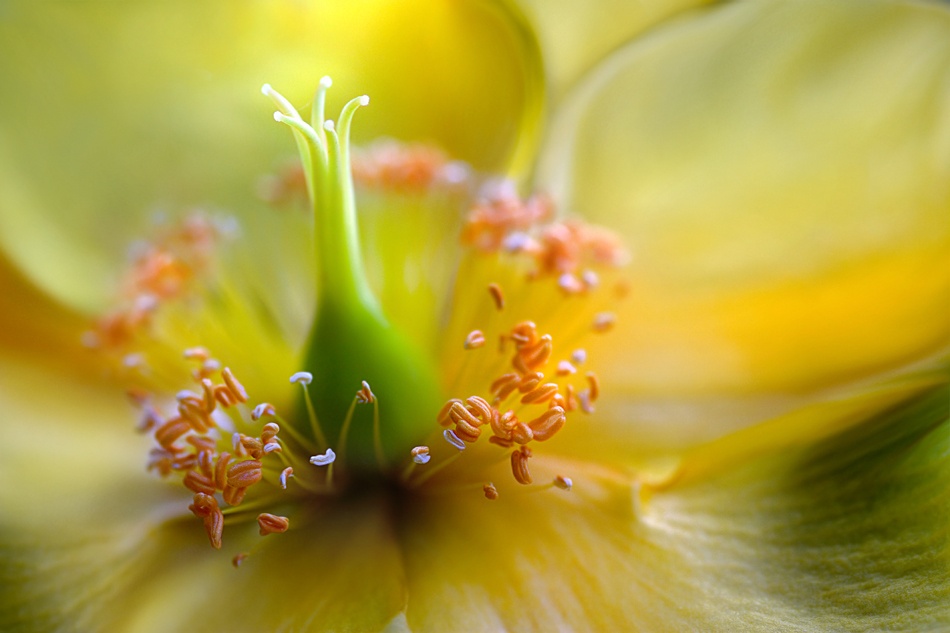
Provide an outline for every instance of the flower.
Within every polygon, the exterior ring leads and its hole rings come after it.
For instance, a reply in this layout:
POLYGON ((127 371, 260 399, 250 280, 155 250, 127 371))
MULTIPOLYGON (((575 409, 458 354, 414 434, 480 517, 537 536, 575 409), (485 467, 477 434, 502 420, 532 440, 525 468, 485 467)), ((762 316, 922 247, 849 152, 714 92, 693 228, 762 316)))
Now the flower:
MULTIPOLYGON (((117 360, 103 380, 92 356, 75 351, 85 320, 35 286, 80 305, 89 282, 67 290, 53 251, 38 265, 23 248, 6 247, 0 331, 4 425, 1 620, 6 628, 153 629, 605 629, 916 629, 947 624, 947 489, 946 244, 945 127, 934 94, 945 64, 948 18, 942 6, 875 3, 734 3, 683 17, 635 39, 589 69, 550 49, 549 17, 535 15, 557 104, 534 182, 565 206, 620 230, 632 252, 631 267, 618 272, 618 244, 592 225, 552 220, 545 198, 527 199, 429 151, 377 145, 359 164, 361 240, 356 237, 347 175, 347 132, 358 98, 327 128, 318 103, 312 127, 271 89, 264 89, 301 142, 306 188, 315 199, 317 250, 309 253, 307 220, 287 209, 242 217, 240 234, 211 214, 163 224, 148 244, 137 247, 122 289, 128 301, 100 321, 86 341, 117 360), (115 384, 128 381, 150 439, 135 440, 115 384), (515 380, 525 388, 517 423, 493 402, 515 380), (864 98, 910 60, 917 62, 897 90, 864 98), (539 367, 557 388, 528 384, 539 367), (211 424, 236 427, 237 436, 215 437, 211 424), (158 443, 151 475, 142 466, 153 441, 158 443), (494 353, 498 332, 505 335, 506 355, 494 353), (701 126, 707 112, 726 132, 701 126), (473 190, 482 202, 462 217, 473 190), (828 183, 820 157, 836 167, 828 183)), ((482 171, 502 163, 499 156, 474 154, 466 157, 482 171)), ((11 224, 23 209, 4 206, 4 219, 11 224)))

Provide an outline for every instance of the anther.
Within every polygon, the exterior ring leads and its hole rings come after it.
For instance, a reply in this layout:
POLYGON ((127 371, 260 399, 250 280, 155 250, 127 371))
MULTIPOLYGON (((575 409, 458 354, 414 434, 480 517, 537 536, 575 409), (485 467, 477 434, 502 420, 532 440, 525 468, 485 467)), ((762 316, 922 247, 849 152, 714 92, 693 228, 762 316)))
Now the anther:
POLYGON ((290 378, 290 382, 295 384, 308 385, 312 383, 313 376, 310 372, 302 371, 293 374, 290 378))
POLYGON ((267 513, 261 513, 258 517, 259 532, 262 537, 274 533, 281 533, 286 532, 289 527, 289 520, 287 517, 279 516, 267 513))
POLYGON ((483 347, 486 341, 484 334, 479 330, 474 330, 467 335, 464 345, 465 350, 483 347))
POLYGON ((582 364, 586 361, 587 357, 586 350, 582 349, 576 349, 572 354, 571 358, 574 364, 578 365, 582 364))
POLYGON ((436 416, 437 422, 442 426, 448 426, 453 423, 450 414, 452 409, 456 403, 462 405, 462 400, 455 398, 448 400, 436 416))
POLYGON ((205 347, 192 347, 184 350, 183 354, 183 358, 187 360, 207 361, 210 357, 210 353, 205 347))
POLYGON ((211 413, 216 407, 216 400, 214 390, 214 386, 210 379, 206 378, 200 380, 204 391, 203 406, 205 413, 211 413))
POLYGON ((486 498, 490 500, 495 500, 498 498, 499 494, 495 486, 491 483, 488 483, 483 486, 483 491, 486 498))
POLYGON ((220 549, 222 545, 222 538, 224 518, 215 498, 213 496, 199 492, 195 494, 192 504, 188 507, 197 517, 202 518, 205 530, 209 538, 211 545, 216 549, 220 549))
POLYGON ((180 418, 171 418, 155 430, 155 439, 163 448, 170 449, 176 440, 186 433, 191 430, 191 426, 187 421, 180 418))
POLYGON ((528 470, 527 463, 532 454, 531 450, 523 445, 518 451, 514 451, 511 455, 511 465, 514 478, 523 485, 527 485, 532 483, 532 479, 528 470))
POLYGON ((571 491, 573 484, 572 479, 558 475, 553 480, 554 486, 558 488, 567 491, 571 491))
POLYGON ((425 446, 416 446, 411 451, 411 455, 414 463, 422 465, 427 463, 431 460, 429 447, 425 446))
POLYGON ((232 506, 237 506, 242 503, 246 494, 247 488, 238 488, 228 485, 222 490, 222 496, 225 502, 232 506))
POLYGON ((444 429, 443 436, 446 441, 460 451, 465 450, 465 442, 461 439, 458 436, 452 429, 444 429))
POLYGON ((264 444, 262 450, 263 454, 268 454, 272 452, 282 452, 282 448, 279 443, 275 442, 269 442, 264 444))
POLYGON ((586 376, 588 383, 590 387, 589 392, 589 396, 590 402, 594 402, 598 399, 600 391, 599 381, 596 374, 593 372, 587 372, 586 376))
POLYGON ((595 317, 592 327, 595 332, 603 333, 609 331, 615 325, 616 319, 614 313, 604 312, 602 313, 598 313, 595 317))
POLYGON ((183 485, 196 493, 203 493, 207 495, 213 495, 215 492, 215 487, 213 482, 210 477, 193 470, 187 472, 183 480, 183 485))
POLYGON ((155 408, 150 405, 144 404, 139 423, 136 428, 137 431, 143 433, 147 432, 158 426, 162 425, 164 421, 155 408))
POLYGON ((520 445, 525 445, 534 439, 534 434, 532 429, 524 423, 519 421, 512 428, 510 432, 510 439, 520 445))
POLYGON ((333 463, 336 457, 335 452, 330 448, 328 448, 324 454, 316 455, 310 457, 310 463, 317 466, 326 466, 333 463))
POLYGON ((237 403, 229 388, 225 385, 219 385, 215 387, 214 394, 216 400, 220 403, 223 408, 228 408, 237 403))
POLYGON ((274 406, 265 402, 255 406, 251 414, 251 420, 256 421, 265 416, 274 416, 276 413, 274 406))
POLYGON ((271 422, 264 425, 261 434, 260 438, 262 443, 266 444, 276 437, 279 432, 280 428, 276 423, 271 422))
POLYGON ((525 394, 520 400, 524 404, 540 403, 545 402, 554 396, 558 391, 558 385, 555 383, 546 383, 525 394))
POLYGON ((520 380, 518 384, 518 390, 522 393, 527 393, 535 389, 540 382, 544 379, 544 375, 539 372, 534 372, 529 374, 525 374, 520 380))
POLYGON ((504 297, 501 287, 496 283, 490 283, 488 286, 488 290, 494 302, 496 309, 499 311, 503 310, 505 304, 504 297))
POLYGON ((222 370, 222 378, 230 390, 237 401, 244 403, 248 401, 248 394, 243 386, 234 376, 230 368, 224 367, 222 370))
POLYGON ((214 471, 214 480, 216 488, 222 490, 228 485, 227 478, 228 466, 232 456, 226 452, 219 454, 214 471))
POLYGON ((361 389, 356 393, 356 398, 358 402, 363 404, 376 402, 376 396, 372 391, 368 382, 364 380, 362 383, 361 389))
POLYGON ((239 568, 243 562, 248 556, 250 554, 244 553, 239 553, 232 558, 232 564, 235 568, 239 568))
POLYGON ((583 412, 587 414, 593 413, 595 409, 591 401, 590 397, 589 392, 585 390, 585 391, 579 393, 578 398, 580 402, 580 407, 583 412))
POLYGON ((287 485, 288 479, 293 476, 293 468, 288 466, 282 471, 279 477, 279 480, 281 488, 287 490, 287 485))
POLYGON ((563 408, 559 407, 552 407, 536 419, 528 423, 533 433, 533 439, 544 442, 551 437, 562 428, 566 420, 566 416, 563 408))
POLYGON ((262 477, 262 465, 260 461, 253 459, 230 464, 227 473, 227 484, 235 488, 246 488, 260 481, 262 477))

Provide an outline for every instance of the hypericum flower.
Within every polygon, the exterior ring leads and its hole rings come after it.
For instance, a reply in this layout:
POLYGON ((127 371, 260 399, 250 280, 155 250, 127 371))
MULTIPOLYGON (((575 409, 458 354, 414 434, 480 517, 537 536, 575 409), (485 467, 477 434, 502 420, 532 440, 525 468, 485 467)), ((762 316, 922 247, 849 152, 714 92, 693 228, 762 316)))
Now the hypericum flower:
MULTIPOLYGON (((723 307, 682 281, 684 264, 710 254, 702 229, 717 235, 715 222, 657 242, 668 247, 666 269, 651 278, 656 246, 639 235, 666 231, 663 216, 691 208, 684 193, 673 209, 616 172, 630 152, 613 153, 611 143, 637 131, 636 118, 611 92, 637 74, 639 56, 670 55, 694 35, 728 58, 727 41, 773 53, 772 28, 784 33, 797 5, 734 4, 684 23, 608 58, 564 105, 539 179, 554 195, 528 194, 425 145, 378 144, 350 153, 349 126, 367 97, 350 100, 335 121, 325 121, 323 81, 307 119, 270 86, 263 89, 298 142, 302 166, 261 182, 260 194, 280 208, 234 223, 207 211, 164 223, 132 252, 116 304, 81 337, 89 352, 77 357, 63 341, 80 339, 75 323, 2 262, 0 389, 6 417, 0 496, 0 623, 6 628, 130 630, 494 630, 873 629, 941 627, 948 619, 948 368, 940 353, 946 326, 926 317, 947 298, 943 267, 899 296, 902 303, 858 334, 829 326, 846 344, 787 330, 795 344, 822 342, 839 353, 913 313, 915 331, 856 356, 773 343, 770 316, 784 326, 781 300, 769 310, 730 305, 764 290, 725 283, 723 307), (699 415, 694 442, 675 441, 677 452, 657 450, 656 424, 684 428, 672 400, 699 415), (128 411, 91 375, 104 359, 110 389, 131 399, 141 436, 131 435, 128 411), (622 236, 565 213, 576 208, 625 229, 622 236), (663 304, 652 280, 671 282, 673 310, 663 304), (702 441, 768 416, 773 420, 709 442, 702 441), (680 311, 692 312, 697 332, 677 328, 680 311), (637 192, 640 217, 617 191, 637 192), (680 370, 679 393, 647 388, 668 385, 680 370), (305 199, 311 215, 290 212, 305 199), (723 400, 703 399, 713 386, 723 400), (644 379, 641 356, 654 367, 644 379)), ((948 29, 945 11, 876 6, 856 14, 899 30, 900 38, 870 37, 875 50, 905 51, 948 29)), ((769 269, 771 252, 734 253, 728 240, 696 274, 728 278, 738 268, 769 269)), ((852 317, 864 296, 852 282, 889 279, 873 267, 830 282, 829 288, 854 290, 834 308, 852 317)), ((879 247, 871 230, 855 237, 854 252, 901 265, 906 250, 879 247)), ((681 100, 643 90, 663 106, 642 105, 662 125, 681 100)), ((831 13, 824 29, 847 32, 851 21, 831 13)), ((933 227, 927 195, 914 228, 933 227)), ((839 63, 864 51, 843 46, 828 58, 839 63)), ((790 284, 793 296, 815 272, 806 267, 790 284)), ((894 213, 874 207, 877 230, 894 213)), ((946 227, 936 227, 933 245, 946 242, 946 227)), ((941 265, 924 245, 920 261, 941 265)), ((681 187, 703 189, 700 178, 681 187)))

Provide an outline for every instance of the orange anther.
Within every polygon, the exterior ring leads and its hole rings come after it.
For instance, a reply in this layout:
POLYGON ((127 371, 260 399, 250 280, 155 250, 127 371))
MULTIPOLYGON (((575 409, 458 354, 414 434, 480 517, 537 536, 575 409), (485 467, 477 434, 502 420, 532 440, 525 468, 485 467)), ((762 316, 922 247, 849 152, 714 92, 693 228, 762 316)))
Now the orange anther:
POLYGON ((478 396, 471 396, 465 400, 466 408, 483 423, 486 423, 490 421, 495 411, 486 400, 478 396))
POLYGON ((227 486, 227 476, 228 466, 231 460, 231 455, 225 451, 218 456, 214 472, 214 479, 216 488, 222 490, 227 486))
POLYGON ((500 311, 503 310, 505 304, 504 297, 501 287, 496 283, 489 283, 488 290, 494 302, 496 309, 500 311))
POLYGON ((229 367, 222 368, 222 377, 234 397, 238 402, 245 403, 248 399, 248 395, 242 384, 236 379, 229 367))
POLYGON ((204 396, 202 404, 205 412, 210 414, 216 407, 216 400, 214 392, 214 386, 210 379, 204 377, 201 381, 204 396))
POLYGON ((521 378, 518 384, 518 390, 522 393, 528 393, 536 388, 544 378, 544 374, 540 372, 535 372, 525 375, 521 378))
POLYGON ((589 392, 590 403, 595 401, 599 398, 600 388, 599 381, 597 375, 593 372, 587 372, 586 377, 590 387, 589 392))
POLYGON ((196 471, 192 470, 187 472, 183 480, 183 485, 196 493, 203 493, 207 495, 213 495, 215 491, 215 487, 213 482, 210 477, 196 471))
POLYGON ((596 315, 592 325, 593 330, 600 333, 608 331, 615 325, 616 319, 615 315, 608 312, 604 312, 596 315))
POLYGON ((261 513, 258 517, 258 522, 261 536, 265 536, 274 533, 281 533, 286 532, 289 527, 289 520, 287 517, 279 516, 267 513, 261 513))
POLYGON ((155 440, 163 447, 167 449, 171 448, 174 442, 186 433, 191 430, 191 426, 187 421, 180 418, 171 418, 155 430, 155 440))
POLYGON ((490 500, 496 500, 499 495, 498 491, 492 483, 488 483, 483 486, 483 491, 486 498, 490 500))
POLYGON ((558 393, 558 385, 555 383, 547 383, 537 387, 533 390, 527 393, 521 398, 521 402, 524 404, 540 403, 548 400, 558 393))
POLYGON ((214 395, 216 399, 221 405, 222 407, 227 408, 234 405, 236 401, 230 389, 225 385, 217 385, 214 390, 214 395))
POLYGON ((247 488, 238 488, 228 485, 222 491, 222 496, 225 502, 232 506, 240 505, 243 501, 246 494, 247 488))
POLYGON ((534 439, 538 441, 545 441, 551 437, 562 428, 566 420, 566 416, 564 410, 559 407, 552 407, 537 418, 529 422, 529 426, 532 430, 534 439))
POLYGON ((209 538, 211 545, 216 549, 220 549, 222 545, 222 537, 224 522, 224 517, 214 497, 205 493, 197 492, 194 497, 193 503, 188 507, 197 517, 202 518, 205 530, 209 538))
POLYGON ((246 488, 260 481, 262 477, 262 465, 260 461, 254 460, 240 461, 242 462, 232 463, 229 467, 227 473, 227 484, 236 488, 246 488))
POLYGON ((533 432, 531 428, 524 423, 520 421, 513 425, 510 434, 510 439, 519 444, 522 445, 529 443, 533 438, 533 432))
POLYGON ((372 391, 369 384, 364 380, 362 383, 361 389, 357 392, 356 397, 357 401, 364 404, 368 403, 372 403, 376 401, 376 396, 372 391))
POLYGON ((437 422, 442 426, 449 426, 452 422, 450 415, 452 408, 457 404, 462 405, 462 400, 454 398, 447 401, 437 415, 437 422))
POLYGON ((527 462, 532 453, 527 447, 523 446, 518 451, 514 451, 511 455, 511 465, 514 478, 523 485, 527 485, 533 483, 527 466, 527 462))

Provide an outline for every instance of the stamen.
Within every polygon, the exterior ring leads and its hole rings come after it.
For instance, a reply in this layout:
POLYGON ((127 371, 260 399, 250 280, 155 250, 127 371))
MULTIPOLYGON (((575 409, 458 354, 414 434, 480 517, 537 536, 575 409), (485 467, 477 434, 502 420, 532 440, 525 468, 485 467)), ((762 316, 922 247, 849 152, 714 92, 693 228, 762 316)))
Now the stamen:
POLYGON ((239 553, 232 558, 232 564, 235 568, 239 568, 243 562, 249 555, 248 553, 239 553))
POLYGON ((542 442, 548 440, 563 427, 566 420, 565 410, 557 405, 549 409, 539 417, 528 423, 533 433, 533 439, 542 442))
POLYGON ((293 476, 293 468, 288 466, 281 473, 279 477, 279 481, 282 489, 287 490, 287 485, 288 479, 293 476))
POLYGON ((362 388, 357 392, 356 397, 358 402, 363 404, 375 402, 376 398, 371 389, 369 384, 364 380, 362 383, 362 388))
POLYGON ((196 516, 203 519, 204 527, 213 548, 218 549, 222 548, 222 537, 224 522, 224 518, 215 498, 208 494, 199 492, 194 495, 193 503, 188 507, 196 516))
POLYGON ((567 491, 571 491, 573 484, 572 479, 558 475, 553 480, 554 486, 560 489, 567 491))
POLYGON ((251 414, 251 418, 253 421, 257 421, 265 416, 274 416, 276 413, 274 406, 268 403, 262 403, 255 406, 251 414))
POLYGON ((282 533, 287 531, 289 527, 289 519, 283 516, 279 516, 267 513, 261 513, 258 517, 259 532, 262 537, 274 533, 282 533))
POLYGON ((324 454, 312 456, 310 458, 310 463, 317 466, 327 466, 333 463, 336 458, 336 453, 331 448, 327 448, 324 454))
POLYGON ((416 446, 411 451, 411 455, 414 463, 422 465, 428 463, 431 459, 429 446, 416 446))
POLYGON ((447 442, 456 448, 460 451, 463 451, 465 448, 465 442, 460 439, 452 429, 444 429, 443 436, 447 442))
POLYGON ((587 372, 586 377, 590 387, 589 392, 589 396, 590 402, 594 402, 598 399, 600 391, 599 381, 596 374, 593 372, 587 372))
POLYGON ((483 347, 486 341, 484 334, 479 330, 474 330, 467 335, 464 345, 464 348, 468 350, 483 347))
POLYGON ((246 488, 258 482, 262 479, 262 463, 256 459, 252 459, 231 464, 227 472, 227 485, 237 488, 246 488))
POLYGON ((189 360, 207 361, 210 357, 210 353, 205 347, 192 347, 184 350, 183 355, 184 359, 189 360))
POLYGON ((308 385, 312 383, 313 377, 311 373, 305 371, 297 372, 290 377, 290 382, 294 384, 308 385))
POLYGON ((496 500, 499 495, 498 491, 492 483, 488 483, 483 486, 483 491, 486 498, 490 500, 496 500))
POLYGON ((563 360, 558 363, 556 373, 559 376, 564 377, 576 373, 577 369, 567 360, 563 360))
POLYGON ((555 383, 546 383, 536 388, 522 397, 520 401, 524 404, 540 403, 545 402, 550 399, 558 392, 559 386, 555 383))
POLYGON ((525 446, 521 446, 518 451, 514 451, 511 455, 511 465, 514 478, 523 485, 527 485, 532 483, 532 479, 528 470, 527 461, 532 455, 531 450, 525 446))
POLYGON ((601 333, 609 331, 615 325, 616 317, 613 313, 605 312, 596 314, 592 327, 595 332, 601 333))
POLYGON ((238 402, 245 403, 248 399, 248 395, 242 384, 236 379, 228 366, 222 369, 222 377, 232 394, 238 402))
POLYGON ((501 287, 496 283, 489 283, 488 290, 495 304, 497 310, 499 311, 503 310, 505 304, 504 297, 501 287))
POLYGON ((583 364, 587 360, 587 355, 586 350, 582 349, 578 349, 573 352, 571 357, 574 364, 579 365, 583 364))

